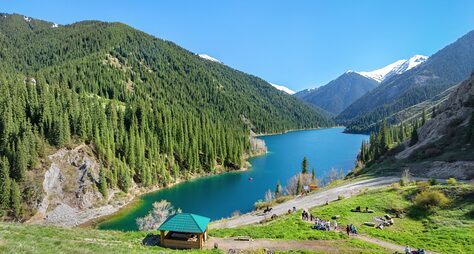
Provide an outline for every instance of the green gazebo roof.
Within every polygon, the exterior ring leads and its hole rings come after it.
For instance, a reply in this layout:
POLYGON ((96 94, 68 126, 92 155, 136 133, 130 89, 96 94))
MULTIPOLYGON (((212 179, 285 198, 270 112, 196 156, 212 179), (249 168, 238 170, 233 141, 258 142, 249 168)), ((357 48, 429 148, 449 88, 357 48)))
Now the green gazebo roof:
POLYGON ((169 231, 188 233, 204 233, 211 219, 206 217, 189 213, 179 213, 169 217, 164 223, 162 223, 158 230, 169 231))

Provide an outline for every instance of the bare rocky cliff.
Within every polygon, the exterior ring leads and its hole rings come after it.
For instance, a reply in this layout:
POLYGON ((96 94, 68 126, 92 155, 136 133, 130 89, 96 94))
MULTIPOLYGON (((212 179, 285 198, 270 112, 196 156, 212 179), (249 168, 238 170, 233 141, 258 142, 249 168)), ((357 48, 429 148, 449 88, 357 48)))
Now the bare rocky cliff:
POLYGON ((69 227, 80 225, 92 219, 113 213, 126 203, 131 199, 123 196, 122 200, 116 197, 117 190, 109 190, 109 196, 107 201, 98 190, 100 165, 89 146, 83 144, 71 149, 62 148, 48 157, 50 165, 45 173, 42 183, 44 195, 42 202, 38 204, 37 213, 27 222, 32 223, 38 223, 51 224, 69 227))
POLYGON ((436 111, 435 116, 418 129, 418 142, 411 146, 405 143, 405 148, 394 157, 398 160, 408 161, 407 168, 415 174, 422 175, 429 177, 445 178, 453 176, 462 179, 472 179, 474 176, 474 153, 473 148, 474 144, 467 143, 465 138, 472 113, 474 110, 474 72, 469 79, 461 83, 452 93, 449 97, 436 111))

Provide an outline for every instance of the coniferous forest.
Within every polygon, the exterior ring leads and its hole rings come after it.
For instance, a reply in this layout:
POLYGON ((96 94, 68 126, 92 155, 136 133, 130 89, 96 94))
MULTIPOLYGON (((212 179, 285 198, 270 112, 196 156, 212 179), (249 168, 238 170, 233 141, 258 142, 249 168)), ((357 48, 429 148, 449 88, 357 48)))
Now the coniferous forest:
POLYGON ((0 18, 0 92, 0 178, 1 209, 18 216, 20 203, 27 202, 21 194, 28 191, 28 172, 37 168, 40 160, 49 151, 82 143, 90 144, 102 164, 100 190, 117 187, 126 192, 135 183, 141 186, 164 185, 179 177, 191 174, 211 173, 218 168, 239 169, 250 149, 249 139, 250 131, 257 133, 270 133, 294 129, 332 126, 332 121, 296 99, 277 90, 263 80, 230 68, 222 64, 205 60, 171 42, 161 40, 122 24, 87 21, 65 26, 57 26, 52 23, 33 19, 27 20, 22 16, 2 14, 0 18))

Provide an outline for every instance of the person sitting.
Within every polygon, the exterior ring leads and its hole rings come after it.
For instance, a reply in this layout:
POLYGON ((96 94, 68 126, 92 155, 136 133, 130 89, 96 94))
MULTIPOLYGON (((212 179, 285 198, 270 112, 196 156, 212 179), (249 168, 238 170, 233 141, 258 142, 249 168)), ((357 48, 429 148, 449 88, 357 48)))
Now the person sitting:
POLYGON ((411 250, 409 246, 407 245, 405 248, 405 254, 411 254, 411 250))
POLYGON ((352 228, 353 229, 352 232, 354 234, 358 234, 357 229, 354 225, 352 228))

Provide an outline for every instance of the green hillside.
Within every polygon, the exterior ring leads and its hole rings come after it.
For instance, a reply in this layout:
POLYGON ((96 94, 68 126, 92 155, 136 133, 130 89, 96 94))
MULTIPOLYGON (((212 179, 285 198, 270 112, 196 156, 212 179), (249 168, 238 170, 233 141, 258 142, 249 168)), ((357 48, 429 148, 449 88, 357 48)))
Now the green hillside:
POLYGON ((123 24, 87 21, 57 27, 52 23, 16 15, 2 14, 0 18, 0 111, 0 125, 1 211, 11 218, 20 219, 40 202, 42 193, 36 188, 44 157, 52 150, 85 142, 91 146, 102 164, 101 179, 97 186, 106 197, 108 188, 119 188, 126 193, 134 183, 144 187, 167 184, 183 176, 213 172, 217 169, 233 169, 240 168, 246 155, 250 153, 249 135, 250 129, 256 133, 270 133, 294 129, 332 126, 332 121, 298 100, 275 89, 262 79, 204 59, 170 42, 153 37, 123 24))

